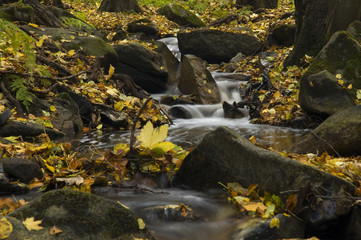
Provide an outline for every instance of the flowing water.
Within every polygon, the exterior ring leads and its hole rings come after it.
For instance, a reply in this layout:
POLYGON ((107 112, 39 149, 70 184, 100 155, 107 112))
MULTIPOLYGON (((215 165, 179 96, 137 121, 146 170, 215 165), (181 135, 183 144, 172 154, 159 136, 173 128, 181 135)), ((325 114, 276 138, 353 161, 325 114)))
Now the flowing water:
MULTIPOLYGON (((204 193, 178 189, 165 189, 153 188, 154 191, 163 191, 167 193, 144 193, 124 192, 109 188, 96 190, 98 195, 117 200, 126 205, 137 214, 144 219, 148 227, 159 240, 201 240, 240 239, 239 231, 249 225, 252 221, 248 219, 237 217, 234 207, 227 202, 226 191, 217 191, 204 193), (156 206, 164 206, 170 204, 182 204, 189 204, 196 214, 200 216, 200 220, 180 222, 165 221, 156 217, 150 217, 145 213, 145 209, 156 206)), ((222 103, 211 105, 182 105, 181 107, 191 115, 192 119, 174 119, 174 125, 170 126, 167 140, 186 148, 194 147, 199 143, 204 135, 220 126, 227 126, 247 138, 254 135, 258 143, 271 147, 277 150, 288 150, 306 131, 274 126, 250 124, 246 110, 244 110, 245 117, 238 119, 227 119, 223 117, 222 103)), ((74 140, 73 144, 80 148, 94 147, 100 149, 112 148, 120 142, 128 143, 130 138, 130 131, 114 131, 110 132, 94 132, 85 134, 80 138, 74 140)), ((239 87, 242 82, 236 81, 232 79, 233 74, 219 73, 212 73, 220 91, 222 100, 230 103, 240 101, 239 87)), ((163 40, 175 54, 180 59, 176 38, 168 38, 163 40)), ((149 187, 147 178, 140 178, 137 184, 141 186, 149 187)), ((176 93, 177 89, 172 88, 168 94, 176 93)), ((159 98, 160 94, 153 97, 159 98)))

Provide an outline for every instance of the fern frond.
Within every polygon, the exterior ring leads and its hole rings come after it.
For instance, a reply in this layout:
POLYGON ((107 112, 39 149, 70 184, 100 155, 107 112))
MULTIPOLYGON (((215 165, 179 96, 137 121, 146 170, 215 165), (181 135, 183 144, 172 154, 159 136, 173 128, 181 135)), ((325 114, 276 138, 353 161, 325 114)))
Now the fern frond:
POLYGON ((24 84, 22 79, 18 77, 15 77, 13 82, 10 85, 11 90, 14 92, 15 92, 15 98, 24 105, 28 112, 30 106, 33 101, 33 94, 27 90, 27 88, 24 84))

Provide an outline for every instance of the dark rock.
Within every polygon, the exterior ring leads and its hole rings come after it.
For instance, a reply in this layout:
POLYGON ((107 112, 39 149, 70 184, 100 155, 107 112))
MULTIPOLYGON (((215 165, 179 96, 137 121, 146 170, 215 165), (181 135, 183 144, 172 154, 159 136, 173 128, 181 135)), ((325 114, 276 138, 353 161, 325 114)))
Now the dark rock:
POLYGON ((297 153, 322 153, 326 151, 332 155, 350 156, 361 155, 361 150, 359 147, 361 143, 361 136, 359 136, 359 130, 361 126, 361 106, 355 106, 336 113, 328 118, 320 125, 310 133, 302 137, 289 151, 297 153))
POLYGON ((171 106, 181 104, 191 104, 191 105, 195 104, 193 100, 189 97, 179 96, 174 96, 166 95, 161 97, 160 102, 162 104, 171 106))
POLYGON ((300 162, 282 157, 279 153, 274 152, 255 146, 246 139, 238 135, 233 131, 225 127, 220 127, 204 137, 201 142, 184 160, 181 167, 177 173, 174 180, 174 185, 184 184, 192 188, 200 189, 217 188, 219 182, 225 183, 230 182, 237 182, 244 186, 248 186, 251 184, 257 184, 261 191, 266 191, 278 195, 282 192, 292 190, 305 188, 307 183, 311 183, 314 189, 318 189, 323 197, 313 205, 312 210, 306 207, 300 216, 305 222, 308 228, 324 227, 338 218, 347 214, 351 210, 352 201, 348 196, 353 194, 355 190, 355 186, 337 177, 300 162))
POLYGON ((41 226, 44 228, 38 231, 27 231, 23 227, 18 229, 16 224, 14 227, 13 234, 7 239, 38 239, 38 240, 55 238, 48 233, 51 227, 55 226, 63 231, 56 235, 56 239, 113 239, 132 240, 136 238, 143 239, 154 239, 147 229, 140 229, 137 216, 117 202, 99 197, 95 195, 73 190, 54 190, 46 193, 8 215, 22 221, 33 216, 35 220, 42 220, 41 226))
POLYGON ((175 222, 194 221, 199 219, 199 217, 195 215, 193 209, 189 206, 182 204, 178 205, 172 205, 160 206, 148 207, 144 209, 140 212, 140 214, 145 221, 153 224, 163 222, 175 222))
POLYGON ((267 51, 265 52, 260 52, 258 56, 258 64, 257 62, 259 69, 260 67, 261 72, 267 71, 268 72, 270 68, 272 68, 274 64, 278 59, 278 53, 276 52, 271 52, 267 51))
POLYGON ((357 20, 353 22, 348 26, 347 31, 350 35, 359 42, 361 43, 361 21, 357 20))
POLYGON ((341 31, 335 33, 316 57, 302 77, 300 81, 300 85, 299 102, 302 109, 308 113, 319 115, 324 115, 328 116, 349 106, 355 105, 354 101, 357 99, 356 94, 356 89, 361 89, 361 45, 346 32, 341 31), (340 74, 344 83, 342 87, 336 78, 336 74, 340 74), (352 83, 352 89, 346 88, 352 83))
POLYGON ((359 230, 361 226, 361 204, 359 203, 353 205, 351 212, 347 219, 347 220, 344 221, 344 227, 346 228, 346 232, 339 238, 340 240, 342 236, 343 239, 353 240, 357 240, 361 239, 361 233, 359 230))
POLYGON ((262 8, 277 9, 278 7, 278 0, 236 0, 236 5, 237 7, 241 7, 249 5, 255 10, 262 8))
POLYGON ((206 25, 197 16, 188 10, 179 5, 174 3, 171 3, 167 5, 159 9, 158 8, 158 13, 163 15, 170 20, 182 26, 195 27, 203 27, 206 25))
POLYGON ((14 181, 20 180, 23 183, 29 184, 34 178, 42 179, 43 175, 42 171, 38 164, 30 160, 21 158, 8 158, 4 159, 0 159, 0 163, 3 167, 3 170, 6 175, 6 177, 14 181))
POLYGON ((182 106, 172 106, 168 111, 171 117, 183 119, 191 119, 192 117, 191 113, 184 107, 182 106))
POLYGON ((145 34, 148 38, 152 39, 156 39, 158 34, 158 30, 154 22, 151 21, 147 19, 141 19, 129 23, 127 26, 127 32, 132 33, 138 33, 140 32, 145 34))
POLYGON ((188 54, 192 54, 197 56, 205 60, 209 63, 215 63, 228 62, 235 56, 239 53, 246 55, 254 55, 261 51, 263 47, 261 43, 256 37, 246 34, 237 33, 229 32, 223 32, 218 30, 202 29, 186 33, 187 32, 179 33, 178 36, 179 48, 182 54, 183 55, 188 54))
POLYGON ((229 102, 223 101, 222 105, 224 113, 224 117, 227 118, 233 118, 233 119, 237 118, 241 118, 245 117, 245 115, 237 106, 227 103, 229 102))
POLYGON ((282 214, 278 214, 273 218, 260 224, 259 224, 252 228, 248 228, 243 231, 238 235, 239 239, 250 240, 258 239, 267 240, 279 239, 300 238, 305 238, 305 228, 304 224, 301 220, 296 218, 292 216, 288 217, 282 214), (270 225, 271 220, 275 218, 279 219, 279 228, 275 227, 271 228, 270 225))
POLYGON ((0 127, 6 124, 10 117, 11 117, 12 113, 10 109, 6 109, 3 113, 0 114, 0 127))
POLYGON ((33 104, 29 108, 29 112, 33 114, 38 117, 44 116, 44 112, 51 112, 50 121, 55 128, 63 132, 69 136, 73 136, 78 133, 82 132, 83 128, 83 125, 79 111, 76 104, 67 93, 63 93, 59 96, 63 95, 63 99, 59 98, 55 98, 50 102, 46 100, 42 100, 37 98, 33 98, 33 104), (55 106, 56 110, 54 113, 49 109, 52 105, 55 106))
POLYGON ((161 55, 162 59, 162 62, 165 68, 164 70, 168 72, 168 78, 167 85, 170 86, 174 85, 178 82, 179 74, 180 63, 176 56, 172 53, 165 43, 156 40, 155 44, 159 47, 155 50, 161 55))
POLYGON ((68 88, 64 86, 59 85, 58 84, 57 89, 59 93, 63 93, 64 92, 68 94, 75 103, 77 106, 83 122, 87 124, 92 121, 91 116, 91 115, 93 111, 92 103, 86 98, 73 92, 68 88))
POLYGON ((115 68, 115 73, 128 74, 134 81, 134 82, 145 90, 151 93, 157 93, 165 91, 168 79, 168 74, 165 70, 164 64, 162 60, 162 56, 150 51, 139 44, 128 44, 124 45, 119 45, 115 46, 115 50, 119 56, 119 61, 112 64, 115 68))
POLYGON ((38 136, 44 133, 44 132, 47 133, 50 139, 54 139, 64 137, 65 135, 63 132, 45 127, 40 125, 28 122, 12 121, 11 121, 7 123, 0 129, 0 136, 2 137, 15 136, 22 136, 23 138, 34 137, 38 136))
MULTIPOLYGON (((7 177, 0 171, 0 196, 2 195, 21 194, 26 193, 30 190, 28 188, 17 184, 11 183, 7 177)), ((2 169, 2 165, 0 162, 0 169, 2 169)))
POLYGON ((196 103, 205 104, 214 104, 220 102, 220 94, 216 83, 211 74, 202 60, 198 57, 191 55, 185 55, 183 58, 181 67, 180 78, 178 85, 179 90, 184 94, 190 94, 194 95, 196 103))
POLYGON ((127 32, 122 29, 119 29, 115 32, 117 33, 113 36, 112 41, 116 41, 126 39, 127 37, 127 32))
POLYGON ((275 25, 271 27, 271 29, 270 33, 267 38, 267 41, 272 45, 282 46, 289 47, 293 45, 295 41, 296 26, 293 24, 275 24, 275 25))
POLYGON ((98 110, 100 113, 102 125, 103 123, 104 127, 108 127, 117 128, 115 129, 123 128, 127 129, 128 127, 128 118, 126 114, 122 112, 120 112, 114 109, 101 104, 93 104, 94 108, 98 110))
POLYGON ((280 18, 282 21, 282 19, 286 19, 290 17, 293 17, 294 16, 294 12, 287 12, 283 14, 282 14, 280 18))

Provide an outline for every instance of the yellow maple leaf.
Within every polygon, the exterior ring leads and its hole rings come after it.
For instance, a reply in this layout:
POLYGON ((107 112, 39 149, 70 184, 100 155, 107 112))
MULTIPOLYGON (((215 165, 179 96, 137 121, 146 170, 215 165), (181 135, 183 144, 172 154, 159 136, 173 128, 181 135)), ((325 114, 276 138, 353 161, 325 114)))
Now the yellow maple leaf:
POLYGON ((26 218, 24 222, 23 220, 23 223, 27 229, 29 231, 34 230, 38 230, 36 231, 43 229, 43 227, 39 225, 42 223, 42 220, 39 220, 35 221, 34 217, 29 217, 31 218, 26 218))
POLYGON ((4 217, 0 219, 0 239, 4 239, 8 238, 13 230, 13 227, 11 223, 4 217))
POLYGON ((137 140, 140 142, 142 147, 148 148, 152 149, 156 144, 161 142, 164 141, 167 136, 168 132, 168 125, 163 125, 158 128, 154 129, 153 125, 149 120, 147 123, 142 129, 140 133, 137 137, 137 140))
POLYGON ((105 76, 105 79, 108 80, 113 76, 115 68, 111 65, 110 65, 108 73, 109 74, 105 76))

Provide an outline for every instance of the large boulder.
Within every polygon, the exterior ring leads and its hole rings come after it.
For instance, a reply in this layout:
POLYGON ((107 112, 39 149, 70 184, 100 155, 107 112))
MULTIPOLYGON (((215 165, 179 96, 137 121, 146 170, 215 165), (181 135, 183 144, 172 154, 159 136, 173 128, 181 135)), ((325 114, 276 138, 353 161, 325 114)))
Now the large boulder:
POLYGON ((219 30, 203 29, 188 32, 184 32, 177 35, 180 50, 182 55, 189 54, 195 55, 205 60, 209 63, 215 63, 228 62, 239 53, 246 55, 254 55, 262 50, 262 43, 255 37, 247 34, 228 32, 224 32, 219 30))
POLYGON ((216 83, 211 74, 208 70, 205 64, 202 59, 193 55, 185 55, 183 58, 181 67, 180 78, 178 85, 179 90, 184 94, 193 94, 195 98, 195 103, 206 104, 214 104, 220 102, 220 94, 216 83))
POLYGON ((115 68, 115 73, 128 74, 134 81, 134 82, 145 90, 152 93, 157 93, 165 91, 167 89, 168 75, 167 71, 165 69, 163 60, 161 55, 151 51, 147 49, 139 44, 127 44, 119 45, 115 46, 115 50, 119 56, 119 60, 117 62, 113 63, 115 68))
POLYGON ((344 31, 339 31, 334 34, 316 57, 302 77, 300 81, 300 85, 299 102, 302 109, 309 113, 328 116, 336 112, 354 104, 354 100, 357 99, 356 95, 357 89, 361 89, 361 45, 351 35, 344 31), (335 76, 339 73, 343 81, 342 87, 335 76))
POLYGON ((273 26, 271 26, 270 30, 270 34, 268 35, 267 40, 270 44, 274 45, 290 47, 294 44, 295 40, 296 27, 295 24, 276 24, 273 26))
MULTIPOLYGON (((314 230, 325 226, 350 212, 352 201, 348 199, 349 193, 353 194, 355 190, 355 186, 337 177, 297 161, 285 158, 278 153, 267 150, 256 146, 227 127, 220 127, 204 137, 201 142, 184 160, 180 169, 175 177, 174 184, 184 184, 192 188, 201 189, 215 188, 220 186, 217 183, 238 182, 243 186, 248 186, 251 184, 258 184, 259 189, 279 195, 282 192, 293 191, 297 189, 305 189, 309 182, 314 188, 321 189, 325 197, 319 200, 316 204, 312 204, 312 209, 306 209, 298 216, 304 219, 307 228, 314 230)), ((305 201, 309 200, 300 199, 299 202, 305 201)))
POLYGON ((348 26, 347 31, 347 32, 354 37, 357 41, 361 43, 361 21, 357 20, 353 22, 348 26))
POLYGON ((114 201, 106 199, 90 194, 73 190, 54 190, 46 193, 13 212, 8 216, 21 221, 32 217, 36 220, 42 220, 40 225, 43 229, 36 231, 29 231, 21 224, 13 224, 14 229, 11 234, 7 239, 11 240, 16 239, 85 239, 120 239, 124 240, 143 239, 154 239, 147 229, 139 223, 138 218, 131 211, 120 204, 114 201), (51 236, 50 229, 55 226, 63 232, 51 236))
POLYGON ((361 135, 359 130, 361 127, 361 106, 354 106, 338 112, 329 117, 320 125, 310 133, 302 137, 289 151, 302 154, 307 153, 320 153, 327 152, 332 155, 352 156, 357 155, 361 155, 361 151, 360 147, 361 141, 361 135))
POLYGON ((197 16, 188 10, 187 10, 183 7, 179 5, 174 3, 171 3, 167 5, 159 9, 158 8, 158 13, 163 15, 170 20, 182 26, 193 27, 203 27, 206 25, 197 16))

